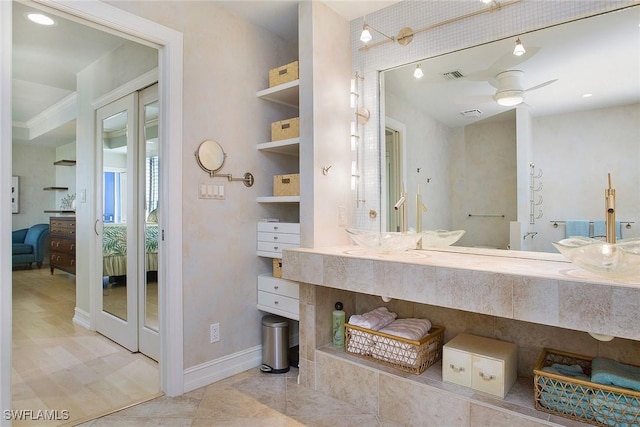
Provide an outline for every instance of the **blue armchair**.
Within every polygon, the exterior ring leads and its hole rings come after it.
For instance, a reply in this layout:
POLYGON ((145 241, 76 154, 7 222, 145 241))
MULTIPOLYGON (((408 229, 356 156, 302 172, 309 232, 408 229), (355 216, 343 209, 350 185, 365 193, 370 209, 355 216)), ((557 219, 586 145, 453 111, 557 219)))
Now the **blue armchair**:
POLYGON ((36 262, 39 268, 42 266, 45 251, 49 235, 49 224, 37 224, 27 229, 23 229, 12 231, 12 262, 14 267, 21 264, 26 264, 31 268, 31 263, 36 262))

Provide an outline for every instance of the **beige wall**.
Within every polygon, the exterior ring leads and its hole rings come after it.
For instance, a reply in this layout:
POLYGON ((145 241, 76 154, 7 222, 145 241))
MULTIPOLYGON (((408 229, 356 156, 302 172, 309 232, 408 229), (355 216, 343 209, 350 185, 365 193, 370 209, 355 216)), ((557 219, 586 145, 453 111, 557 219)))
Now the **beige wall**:
POLYGON ((270 140, 270 122, 282 119, 281 108, 256 98, 257 91, 268 87, 268 70, 297 59, 296 43, 289 43, 229 13, 210 2, 117 2, 113 5, 181 32, 184 36, 184 110, 183 157, 172 161, 183 161, 183 198, 172 202, 172 208, 183 210, 184 368, 191 367, 260 345, 260 313, 256 308, 256 275, 267 270, 268 264, 256 261, 256 221, 266 213, 256 202, 256 197, 271 192, 273 170, 278 165, 259 161, 256 143, 270 140), (193 153, 204 139, 215 139, 228 155, 222 172, 239 176, 248 171, 254 174, 257 183, 249 189, 241 183, 215 179, 225 186, 226 199, 222 201, 197 199, 198 184, 211 180, 196 164, 193 153), (209 324, 220 323, 220 342, 209 344, 209 324))
POLYGON ((43 188, 56 185, 56 174, 54 165, 55 157, 55 148, 34 147, 24 143, 13 144, 12 163, 12 174, 20 177, 19 202, 19 214, 12 214, 12 230, 26 228, 38 223, 48 223, 50 214, 45 214, 44 210, 54 209, 58 208, 55 191, 43 191, 43 188))
POLYGON ((544 186, 540 193, 543 197, 542 207, 545 216, 534 228, 540 233, 532 240, 541 246, 537 250, 555 251, 550 242, 565 238, 565 226, 553 228, 549 221, 555 220, 562 221, 569 219, 605 220, 604 191, 608 184, 606 175, 611 172, 612 186, 616 191, 616 220, 634 221, 630 229, 623 228, 622 238, 640 237, 640 191, 638 187, 640 180, 640 132, 640 104, 533 118, 532 129, 532 158, 538 168, 543 169, 543 175, 539 180, 544 186))

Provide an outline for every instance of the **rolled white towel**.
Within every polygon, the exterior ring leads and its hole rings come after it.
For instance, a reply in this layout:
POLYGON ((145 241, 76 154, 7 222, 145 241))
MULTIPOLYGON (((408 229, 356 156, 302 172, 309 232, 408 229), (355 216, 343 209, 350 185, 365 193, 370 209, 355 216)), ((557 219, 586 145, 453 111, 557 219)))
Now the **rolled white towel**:
POLYGON ((391 324, 396 318, 397 314, 389 311, 386 307, 379 307, 369 312, 359 315, 351 315, 348 323, 360 327, 373 330, 379 330, 391 324))
POLYGON ((432 326, 430 321, 426 319, 409 318, 405 319, 397 319, 384 328, 380 329, 380 332, 413 340, 419 340, 424 337, 428 333, 432 326))

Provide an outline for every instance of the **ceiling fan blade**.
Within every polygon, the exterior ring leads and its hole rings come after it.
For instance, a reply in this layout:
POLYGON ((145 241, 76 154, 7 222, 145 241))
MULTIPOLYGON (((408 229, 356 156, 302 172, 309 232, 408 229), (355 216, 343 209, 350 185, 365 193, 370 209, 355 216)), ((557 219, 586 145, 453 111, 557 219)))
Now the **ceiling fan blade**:
POLYGON ((475 104, 493 102, 494 100, 493 95, 469 95, 471 96, 466 96, 454 98, 454 103, 458 105, 471 105, 475 104))
POLYGON ((527 92, 539 89, 546 86, 551 84, 557 81, 559 79, 553 79, 537 85, 532 87, 525 90, 525 92, 527 92))

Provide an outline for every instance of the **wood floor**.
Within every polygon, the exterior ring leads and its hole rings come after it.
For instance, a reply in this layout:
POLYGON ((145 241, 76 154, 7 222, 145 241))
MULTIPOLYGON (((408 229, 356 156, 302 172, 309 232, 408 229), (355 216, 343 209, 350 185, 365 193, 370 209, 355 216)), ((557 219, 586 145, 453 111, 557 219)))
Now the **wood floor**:
POLYGON ((159 389, 159 376, 157 363, 141 354, 133 354, 105 337, 76 325, 72 321, 75 305, 75 276, 56 270, 52 276, 48 268, 13 271, 13 358, 12 381, 12 409, 32 411, 58 410, 63 419, 66 410, 70 419, 56 421, 30 420, 14 421, 13 426, 56 426, 75 420, 83 420, 121 408, 135 401, 140 401, 157 394, 159 389))

